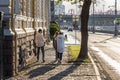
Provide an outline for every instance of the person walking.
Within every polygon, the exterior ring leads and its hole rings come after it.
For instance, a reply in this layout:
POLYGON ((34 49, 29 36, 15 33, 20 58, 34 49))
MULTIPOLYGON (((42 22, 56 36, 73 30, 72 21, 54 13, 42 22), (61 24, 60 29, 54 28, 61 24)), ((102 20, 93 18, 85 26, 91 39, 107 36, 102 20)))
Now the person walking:
POLYGON ((42 56, 42 63, 46 62, 45 61, 44 58, 45 54, 44 56, 44 50, 45 42, 42 32, 41 28, 40 30, 39 28, 38 32, 35 37, 35 41, 37 48, 37 63, 39 60, 40 54, 40 50, 41 48, 42 56))
POLYGON ((55 50, 55 62, 56 62, 58 58, 57 45, 57 37, 59 33, 60 32, 56 31, 53 37, 53 46, 55 50))
POLYGON ((57 46, 58 58, 58 63, 61 64, 63 52, 64 52, 64 45, 65 35, 64 37, 63 32, 60 32, 58 36, 57 37, 57 46))

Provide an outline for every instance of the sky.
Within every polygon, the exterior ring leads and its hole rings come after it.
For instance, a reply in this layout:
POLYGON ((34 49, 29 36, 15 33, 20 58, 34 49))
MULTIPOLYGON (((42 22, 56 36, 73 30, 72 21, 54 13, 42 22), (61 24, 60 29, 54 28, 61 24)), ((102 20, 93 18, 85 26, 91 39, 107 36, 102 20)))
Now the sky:
MULTIPOLYGON (((98 1, 95 5, 95 10, 96 12, 100 11, 107 12, 105 11, 112 9, 110 10, 114 10, 115 0, 98 0, 98 1), (110 5, 111 7, 109 7, 110 5), (112 7, 112 6, 113 6, 114 7, 112 7)), ((65 6, 66 7, 65 10, 66 13, 70 13, 70 10, 73 9, 74 9, 74 13, 76 14, 76 9, 78 13, 79 11, 79 9, 75 7, 77 6, 75 5, 71 5, 71 4, 67 2, 63 2, 63 3, 65 6)), ((120 10, 120 6, 119 3, 120 5, 120 0, 117 0, 117 10, 120 10)), ((92 8, 92 6, 90 7, 92 8)), ((92 9, 90 10, 92 11, 92 9)))

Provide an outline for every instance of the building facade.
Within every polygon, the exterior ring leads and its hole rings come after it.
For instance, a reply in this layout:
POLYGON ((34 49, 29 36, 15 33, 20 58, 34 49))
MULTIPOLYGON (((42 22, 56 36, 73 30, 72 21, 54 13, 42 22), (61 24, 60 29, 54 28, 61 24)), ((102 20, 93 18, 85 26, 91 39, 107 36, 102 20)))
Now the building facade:
POLYGON ((3 75, 6 76, 12 76, 17 74, 27 65, 32 63, 34 58, 36 57, 36 50, 34 41, 35 35, 37 31, 37 30, 41 28, 43 30, 43 34, 46 40, 48 39, 49 35, 49 29, 48 27, 50 19, 49 16, 50 4, 50 0, 0 0, 0 11, 4 12, 3 21, 3 26, 2 24, 4 34, 3 43, 3 54, 2 52, 3 58, 3 75))

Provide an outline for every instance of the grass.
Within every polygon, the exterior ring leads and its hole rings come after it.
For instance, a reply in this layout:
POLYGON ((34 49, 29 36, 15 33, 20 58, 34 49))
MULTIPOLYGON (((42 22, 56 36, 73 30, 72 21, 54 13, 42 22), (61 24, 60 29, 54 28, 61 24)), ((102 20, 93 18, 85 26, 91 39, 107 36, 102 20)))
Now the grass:
POLYGON ((69 55, 70 55, 72 61, 76 61, 78 58, 79 53, 80 49, 80 46, 78 45, 70 45, 72 46, 68 46, 69 55))
POLYGON ((87 58, 83 60, 83 62, 90 63, 91 62, 90 58, 87 58))
MULTIPOLYGON (((68 45, 68 50, 70 57, 71 61, 76 61, 78 59, 79 53, 81 48, 80 45, 70 45, 69 47, 68 45)), ((83 62, 90 63, 91 62, 89 58, 85 58, 87 59, 82 60, 83 62)))

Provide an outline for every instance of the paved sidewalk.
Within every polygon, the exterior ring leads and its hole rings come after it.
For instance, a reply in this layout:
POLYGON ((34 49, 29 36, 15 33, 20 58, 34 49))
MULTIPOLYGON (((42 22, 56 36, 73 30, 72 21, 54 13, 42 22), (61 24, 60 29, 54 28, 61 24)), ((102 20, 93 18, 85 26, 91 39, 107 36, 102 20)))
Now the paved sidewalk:
POLYGON ((61 64, 57 64, 54 62, 55 58, 55 52, 52 46, 52 43, 49 44, 51 45, 46 45, 45 56, 46 63, 45 61, 45 63, 35 62, 35 63, 30 65, 24 70, 24 74, 22 74, 18 76, 13 77, 9 79, 6 80, 101 80, 98 78, 99 76, 100 75, 96 74, 96 71, 93 63, 86 63, 80 62, 68 63, 68 61, 69 59, 67 46, 66 45, 65 51, 63 55, 63 59, 61 64))

